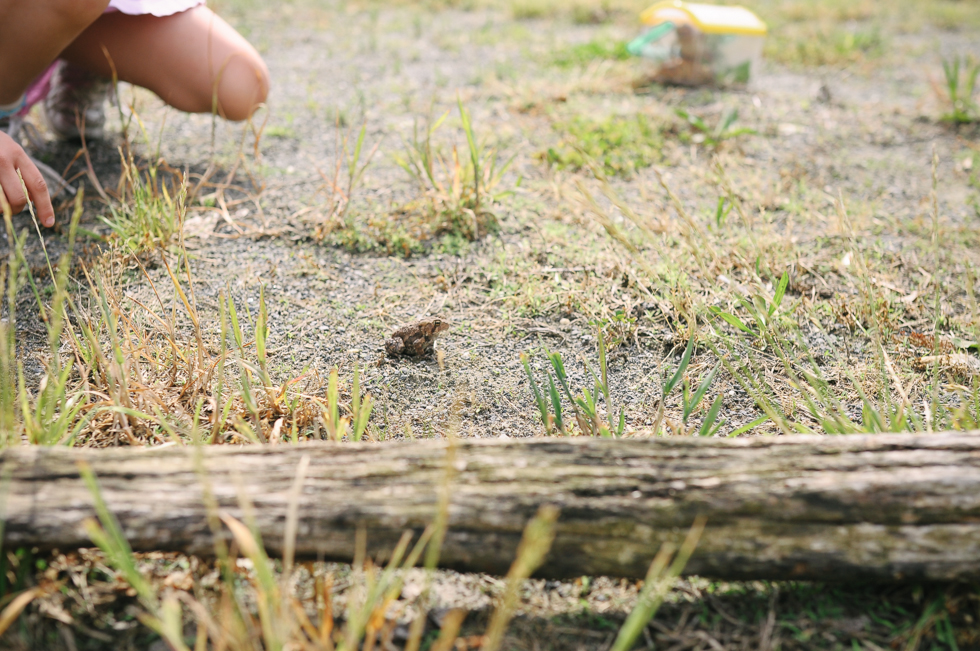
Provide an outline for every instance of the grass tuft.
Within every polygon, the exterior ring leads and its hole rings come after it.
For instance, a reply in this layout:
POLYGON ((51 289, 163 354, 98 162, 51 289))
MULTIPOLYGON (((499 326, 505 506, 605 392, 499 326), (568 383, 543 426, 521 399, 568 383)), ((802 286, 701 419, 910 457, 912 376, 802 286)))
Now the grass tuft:
POLYGON ((945 93, 940 93, 951 109, 942 116, 942 120, 955 124, 965 124, 980 121, 980 106, 974 98, 974 94, 977 80, 980 75, 980 62, 971 56, 965 57, 955 56, 950 59, 943 59, 944 78, 946 82, 945 93))
POLYGON ((111 235, 123 250, 133 254, 167 248, 173 244, 182 226, 186 209, 187 185, 184 179, 179 185, 174 182, 168 190, 167 180, 156 165, 151 164, 145 172, 140 171, 130 154, 122 160, 121 192, 118 199, 109 205, 109 214, 100 218, 109 227, 111 235))
POLYGON ((691 133, 681 133, 681 140, 698 144, 703 144, 708 148, 719 149, 725 142, 736 139, 740 136, 756 134, 756 130, 746 127, 735 127, 738 117, 738 109, 729 109, 722 114, 713 128, 708 126, 700 117, 683 109, 679 108, 674 111, 689 126, 691 133))
MULTIPOLYGON (((9 206, 3 207, 9 241, 15 243, 0 276, 6 284, 9 319, 0 324, 0 430, 5 446, 24 440, 40 445, 141 445, 171 441, 186 443, 198 435, 211 442, 276 442, 288 435, 293 441, 326 434, 336 440, 362 437, 367 430, 373 398, 362 393, 356 370, 351 405, 342 405, 337 370, 332 371, 326 395, 315 395, 322 390, 315 374, 302 374, 279 383, 268 372, 269 317, 263 290, 256 315, 246 310, 241 319, 234 298, 220 294, 221 330, 216 339, 205 334, 195 295, 195 281, 189 257, 181 242, 157 251, 168 284, 158 285, 131 248, 111 248, 91 265, 82 265, 84 282, 73 291, 69 286, 71 256, 83 204, 80 192, 70 226, 68 250, 55 269, 49 265, 53 289, 46 303, 23 255, 26 233, 14 234, 9 206), (38 390, 32 393, 26 386, 22 361, 16 358, 16 298, 25 284, 31 289, 47 331, 49 350, 38 390), (126 291, 129 274, 137 269, 153 292, 148 302, 126 291)), ((161 193, 129 209, 158 213, 181 204, 161 193)), ((135 217, 135 221, 147 224, 149 218, 135 217)))
POLYGON ((623 436, 625 431, 625 411, 621 408, 617 416, 612 402, 607 360, 607 350, 604 336, 600 329, 598 336, 599 374, 585 362, 585 370, 593 381, 593 388, 583 387, 579 395, 573 395, 561 354, 545 349, 545 356, 551 368, 543 370, 548 386, 539 386, 532 370, 530 358, 527 354, 521 354, 521 362, 531 387, 546 435, 558 433, 563 436, 578 435, 608 438, 623 436), (573 417, 566 418, 563 403, 570 406, 573 417), (599 406, 601 400, 605 406, 606 418, 604 419, 599 406))
POLYGON ((403 206, 394 217, 416 240, 423 241, 442 236, 472 242, 498 230, 498 220, 493 207, 509 192, 498 190, 511 161, 500 162, 497 151, 477 139, 469 113, 460 100, 458 106, 462 132, 465 137, 465 148, 454 144, 448 153, 442 152, 433 139, 448 116, 448 112, 432 124, 420 130, 416 128, 413 139, 407 143, 403 152, 394 156, 395 161, 415 182, 421 196, 403 206))
POLYGON ((629 178, 637 171, 660 161, 664 141, 662 125, 653 118, 643 114, 624 117, 616 116, 598 120, 578 115, 569 120, 556 122, 553 126, 561 135, 560 143, 538 154, 538 158, 557 169, 581 170, 589 167, 593 160, 606 176, 619 176, 629 178))
POLYGON ((626 47, 626 42, 607 39, 595 39, 590 41, 560 50, 554 55, 553 64, 560 68, 571 68, 585 66, 597 60, 612 60, 619 61, 628 60, 631 56, 626 47))
POLYGON ((876 27, 852 30, 839 27, 823 27, 804 23, 789 29, 785 35, 776 33, 767 43, 765 49, 765 56, 774 61, 789 65, 808 67, 825 66, 841 66, 872 61, 883 56, 887 48, 887 44, 880 30, 876 27))

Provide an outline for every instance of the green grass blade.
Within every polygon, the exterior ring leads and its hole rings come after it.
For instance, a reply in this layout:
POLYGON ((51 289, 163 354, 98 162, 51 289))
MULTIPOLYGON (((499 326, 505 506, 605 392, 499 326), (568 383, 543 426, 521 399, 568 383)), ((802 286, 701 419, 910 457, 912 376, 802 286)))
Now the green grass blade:
POLYGON ((656 612, 683 569, 697 545, 704 530, 705 522, 704 518, 699 516, 694 523, 672 563, 670 559, 675 547, 670 543, 663 544, 652 562, 636 605, 625 621, 609 651, 628 651, 632 649, 650 620, 656 612))
POLYGON ((779 282, 775 292, 774 297, 769 308, 768 314, 771 316, 777 311, 781 304, 788 286, 789 278, 788 272, 784 272, 779 282))
POLYGON ((706 134, 711 132, 711 130, 703 120, 697 116, 681 108, 678 108, 674 110, 676 114, 698 130, 706 134))
POLYGON ((79 462, 79 472, 92 497, 95 510, 101 523, 101 527, 92 522, 87 528, 89 534, 104 552, 109 560, 123 575, 126 580, 133 588, 147 607, 154 609, 158 606, 155 593, 137 568, 131 547, 123 534, 118 522, 109 510, 103 499, 97 479, 90 466, 85 462, 79 462))
POLYGON ((689 402, 686 406, 683 415, 683 420, 686 423, 690 415, 700 402, 713 381, 721 365, 720 361, 708 374, 701 383, 689 402))
POLYGON ((721 122, 720 123, 721 127, 717 137, 721 137, 727 135, 731 126, 738 118, 738 112, 737 108, 734 108, 725 113, 721 122))
POLYGON ((266 369, 267 355, 267 351, 266 347, 268 332, 268 313, 264 295, 264 284, 260 289, 260 295, 259 312, 255 329, 255 336, 257 357, 261 371, 261 377, 263 384, 267 386, 270 384, 266 369))
POLYGON ((441 117, 436 120, 431 126, 428 130, 428 135, 434 133, 443 123, 448 117, 451 111, 447 110, 441 117))
POLYGON ((470 116, 463 104, 461 98, 457 98, 457 102, 461 118, 463 128, 467 141, 469 151, 475 174, 479 174, 479 154, 480 150, 477 145, 473 130, 470 116))
POLYGON ((520 358, 523 365, 534 395, 536 405, 537 405, 542 423, 545 429, 545 434, 550 436, 549 417, 549 413, 547 403, 540 390, 532 372, 527 354, 521 353, 520 358))
POLYGON ((958 96, 959 72, 960 61, 958 56, 950 60, 944 58, 942 63, 950 96, 950 100, 955 104, 958 96))
POLYGON ((564 435, 566 434, 563 419, 561 401, 561 397, 558 392, 551 374, 548 374, 549 386, 549 392, 554 412, 555 423, 560 432, 564 435))
POLYGON ((761 425, 770 419, 770 415, 765 415, 748 423, 732 431, 728 436, 730 438, 734 438, 761 425))
POLYGON ((229 292, 228 299, 228 311, 232 329, 232 333, 237 347, 240 351, 244 344, 243 335, 236 309, 234 300, 229 292))
POLYGON ((676 371, 669 381, 663 386, 663 396, 665 397, 671 393, 683 376, 690 361, 691 356, 693 352, 695 336, 692 334, 681 360, 676 371))
POLYGON ((363 400, 358 411, 354 412, 355 417, 353 425, 354 425, 352 436, 355 441, 360 441, 363 435, 366 430, 373 407, 373 399, 370 395, 366 395, 363 400))
POLYGON ((354 372, 352 382, 352 389, 351 410, 354 415, 359 414, 361 403, 361 395, 359 365, 355 363, 354 368, 354 372))
POLYGON ((721 318, 728 323, 738 329, 749 334, 756 335, 756 331, 751 328, 735 315, 722 311, 716 307, 712 306, 708 308, 712 313, 721 318))
POLYGON ((552 353, 546 351, 547 356, 555 372, 555 376, 568 400, 574 402, 574 398, 570 390, 567 380, 567 374, 564 367, 563 360, 560 353, 552 353))
POLYGON ((351 174, 356 170, 361 155, 366 133, 366 125, 362 125, 352 153, 350 161, 348 165, 348 169, 351 174))
POLYGON ((699 436, 703 437, 711 434, 713 426, 717 418, 723 402, 723 398, 722 395, 718 395, 712 403, 699 431, 699 436))

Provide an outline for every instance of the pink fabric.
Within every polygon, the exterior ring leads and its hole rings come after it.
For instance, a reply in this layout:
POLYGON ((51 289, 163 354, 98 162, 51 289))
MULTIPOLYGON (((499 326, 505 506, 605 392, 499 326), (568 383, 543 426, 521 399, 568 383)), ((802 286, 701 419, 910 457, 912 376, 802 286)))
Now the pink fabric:
POLYGON ((25 105, 16 115, 23 116, 27 114, 33 106, 45 98, 50 91, 51 85, 51 80, 57 66, 57 61, 49 66, 39 77, 34 80, 28 88, 25 94, 26 101, 25 105))
POLYGON ((204 4, 204 0, 110 0, 108 11, 118 11, 131 15, 142 15, 167 16, 182 12, 197 6, 204 4))

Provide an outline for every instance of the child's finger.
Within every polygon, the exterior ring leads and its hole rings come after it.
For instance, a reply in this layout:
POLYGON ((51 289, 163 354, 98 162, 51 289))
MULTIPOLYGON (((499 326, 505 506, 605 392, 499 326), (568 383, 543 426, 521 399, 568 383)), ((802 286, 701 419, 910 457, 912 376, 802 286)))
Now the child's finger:
MULTIPOLYGON (((15 214, 21 211, 26 204, 26 198, 22 189, 20 179, 13 164, 0 164, 0 185, 7 202, 15 214)), ((0 161, 0 163, 5 163, 5 161, 0 161)))
POLYGON ((15 213, 23 209, 26 201, 16 169, 23 166, 20 161, 27 156, 22 148, 0 129, 0 187, 7 202, 15 213))
POLYGON ((43 176, 29 157, 25 154, 20 161, 19 170, 30 197, 33 201, 37 217, 41 224, 46 227, 53 227, 55 220, 55 214, 47 184, 43 176))

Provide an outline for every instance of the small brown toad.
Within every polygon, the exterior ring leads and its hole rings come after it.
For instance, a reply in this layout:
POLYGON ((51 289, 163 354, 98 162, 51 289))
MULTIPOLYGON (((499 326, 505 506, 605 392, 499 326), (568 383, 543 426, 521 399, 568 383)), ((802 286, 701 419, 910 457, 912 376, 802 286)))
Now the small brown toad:
POLYGON ((421 358, 430 356, 434 349, 434 342, 437 336, 449 328, 449 324, 438 317, 429 317, 398 329, 385 342, 385 351, 389 357, 396 357, 400 356, 421 358))

